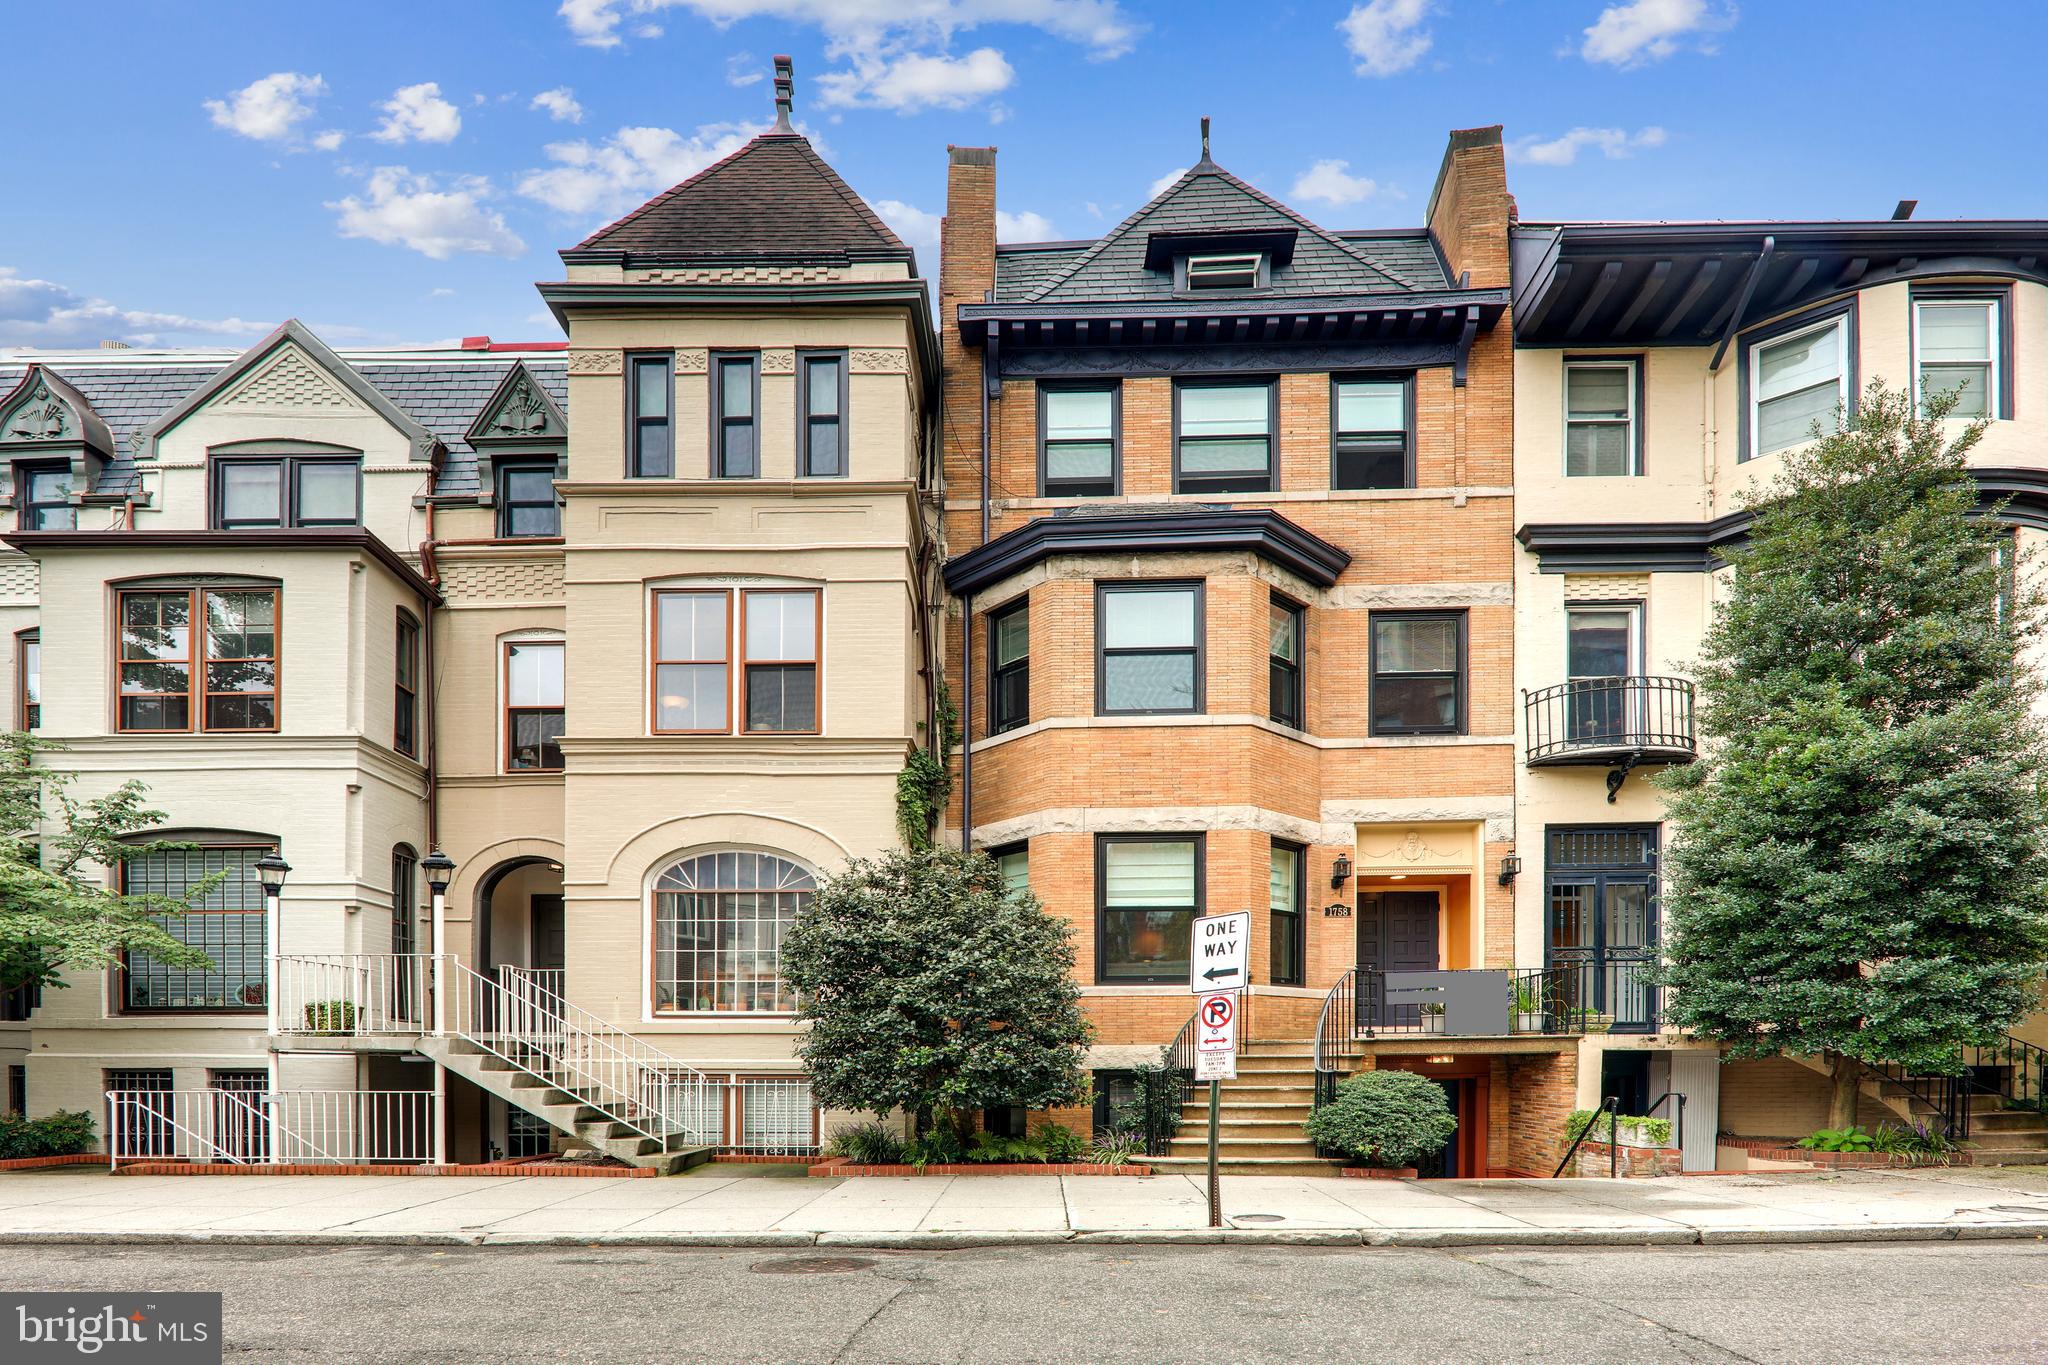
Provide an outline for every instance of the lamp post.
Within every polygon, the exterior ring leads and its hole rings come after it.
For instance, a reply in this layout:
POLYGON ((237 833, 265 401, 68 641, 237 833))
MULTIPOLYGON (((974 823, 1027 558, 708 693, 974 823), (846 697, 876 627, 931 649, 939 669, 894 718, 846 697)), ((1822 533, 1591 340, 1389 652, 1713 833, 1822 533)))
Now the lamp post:
MULTIPOLYGON (((438 1038, 446 1036, 446 988, 445 896, 457 866, 437 845, 420 864, 431 894, 432 984, 433 1031, 438 1038)), ((436 1063, 434 1070, 434 1110, 432 1121, 433 1161, 436 1166, 446 1165, 446 1123, 445 1119, 446 1069, 436 1063)))
POLYGON ((266 977, 265 994, 268 1032, 274 1036, 279 1032, 279 973, 281 926, 280 904, 282 887, 291 868, 275 849, 266 852, 254 865, 265 898, 266 920, 266 977))

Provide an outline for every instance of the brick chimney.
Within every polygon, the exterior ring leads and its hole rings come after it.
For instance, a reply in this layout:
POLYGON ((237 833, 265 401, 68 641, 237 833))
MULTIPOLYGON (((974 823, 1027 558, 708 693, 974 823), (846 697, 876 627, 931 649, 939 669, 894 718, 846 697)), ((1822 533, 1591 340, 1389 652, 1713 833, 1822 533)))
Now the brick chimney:
MULTIPOLYGON (((995 282, 995 194, 996 188, 995 147, 949 147, 946 211, 942 226, 939 292, 939 325, 944 372, 944 403, 947 414, 944 437, 944 476, 946 487, 964 497, 979 498, 982 482, 979 412, 982 363, 980 352, 962 346, 958 325, 958 307, 985 301, 995 282)), ((948 542, 954 554, 981 542, 978 514, 948 516, 948 542)))
POLYGON ((1506 287, 1510 282, 1508 228, 1513 216, 1513 202, 1507 190, 1501 125, 1452 132, 1429 203, 1426 222, 1448 262, 1453 279, 1468 271, 1472 288, 1506 287))

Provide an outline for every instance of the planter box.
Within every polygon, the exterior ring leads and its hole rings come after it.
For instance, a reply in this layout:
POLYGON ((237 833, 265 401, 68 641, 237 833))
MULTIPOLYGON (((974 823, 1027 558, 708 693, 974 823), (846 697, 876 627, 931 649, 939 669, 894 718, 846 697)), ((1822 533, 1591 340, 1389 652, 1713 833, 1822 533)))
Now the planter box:
POLYGON ((1410 1180, 1418 1178, 1418 1169, 1413 1167, 1386 1168, 1359 1166, 1345 1166, 1339 1169, 1339 1176, 1351 1178, 1395 1180, 1410 1180))
POLYGON ((814 1176, 1002 1176, 1010 1175, 1111 1176, 1148 1176, 1153 1173, 1150 1165, 1132 1164, 1112 1166, 1093 1163, 981 1163, 929 1164, 921 1168, 910 1164, 872 1165, 853 1164, 841 1157, 830 1157, 811 1165, 807 1174, 814 1176))
POLYGON ((1610 1171, 1610 1149, 1613 1153, 1612 1168, 1615 1175, 1624 1178, 1648 1178, 1680 1175, 1682 1168, 1682 1154, 1677 1148, 1622 1145, 1612 1149, 1605 1143, 1587 1139, 1578 1149, 1572 1173, 1583 1178, 1607 1178, 1610 1171))

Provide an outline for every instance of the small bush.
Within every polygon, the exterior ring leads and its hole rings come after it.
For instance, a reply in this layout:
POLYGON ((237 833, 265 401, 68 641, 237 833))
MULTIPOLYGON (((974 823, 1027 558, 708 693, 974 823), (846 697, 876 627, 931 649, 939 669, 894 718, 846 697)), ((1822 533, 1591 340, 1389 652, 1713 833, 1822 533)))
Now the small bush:
POLYGON ((1442 1148, 1458 1128, 1442 1087, 1413 1072, 1376 1070, 1359 1074, 1339 1084, 1334 1100, 1315 1110, 1306 1126, 1307 1136, 1320 1147, 1337 1150, 1358 1161, 1381 1167, 1405 1167, 1442 1148))
POLYGON ((1036 1136, 1046 1161, 1056 1163, 1070 1163, 1083 1160, 1089 1148, 1089 1142, 1075 1131, 1063 1125, 1053 1124, 1042 1128, 1036 1136))
POLYGON ((997 1136, 984 1131, 976 1134, 973 1144, 965 1154, 965 1160, 975 1163, 1039 1163, 1045 1160, 1044 1149, 1032 1139, 997 1136))
POLYGON ((940 1124, 923 1136, 908 1143, 905 1149, 905 1160, 919 1167, 932 1164, 957 1164, 967 1159, 969 1153, 951 1124, 940 1124))
POLYGON ((905 1163, 906 1146, 902 1138, 888 1126, 879 1122, 867 1122, 842 1130, 832 1136, 826 1147, 827 1155, 842 1157, 857 1164, 870 1165, 892 1165, 905 1163))
POLYGON ((337 1035, 354 1033, 356 1024, 357 1006, 350 1000, 309 1001, 303 1008, 307 1029, 310 1033, 337 1035))
POLYGON ((1133 1164, 1140 1156, 1142 1145, 1141 1137, 1135 1133, 1110 1131, 1096 1138, 1086 1155, 1088 1162, 1109 1166, 1119 1166, 1133 1164))
POLYGON ((1587 1140, 1598 1142, 1611 1142, 1614 1127, 1618 1123, 1625 1137, 1632 1135, 1639 1141, 1658 1147, 1669 1147, 1672 1136, 1672 1124, 1669 1119, 1629 1115, 1613 1116, 1603 1111, 1581 1109, 1573 1111, 1567 1120, 1566 1139, 1575 1139, 1590 1127, 1593 1131, 1587 1132, 1587 1140), (1596 1112, 1598 1116, 1597 1124, 1593 1122, 1596 1112))
POLYGON ((0 1160, 79 1154, 90 1150, 95 1138, 95 1119, 85 1111, 57 1111, 40 1118, 30 1119, 14 1114, 0 1114, 0 1160))
POLYGON ((1804 1149, 1831 1152, 1869 1152, 1877 1150, 1873 1136, 1859 1127, 1851 1126, 1841 1130, 1822 1129, 1798 1141, 1797 1146, 1804 1149))
POLYGON ((1958 1148, 1952 1139, 1922 1123, 1915 1123, 1909 1127, 1885 1122, 1871 1134, 1872 1150, 1915 1158, 1939 1158, 1944 1160, 1958 1148))

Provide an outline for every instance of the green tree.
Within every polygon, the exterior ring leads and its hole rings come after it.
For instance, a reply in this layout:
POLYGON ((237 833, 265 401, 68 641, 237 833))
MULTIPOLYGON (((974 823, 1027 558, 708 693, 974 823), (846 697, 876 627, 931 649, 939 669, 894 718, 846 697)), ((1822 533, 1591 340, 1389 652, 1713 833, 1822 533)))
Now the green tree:
POLYGON ((102 871, 156 851, 191 847, 170 841, 132 839, 136 832, 162 825, 164 814, 147 807, 145 785, 131 779, 104 796, 81 800, 69 791, 73 776, 37 765, 37 756, 62 749, 62 745, 22 732, 0 732, 0 990, 29 984, 60 985, 65 970, 93 971, 118 964, 124 951, 144 952, 175 967, 206 969, 213 964, 203 952, 185 945, 165 929, 159 919, 184 913, 220 884, 220 873, 193 885, 186 900, 109 891, 101 881, 102 871))
POLYGON ((920 1136, 942 1117, 964 1132, 973 1110, 1010 1103, 1035 1108, 1081 1103, 1088 1090, 1082 1062, 1093 1032, 1080 1008, 1071 931, 1027 892, 1011 893, 991 858, 925 848, 856 861, 823 883, 782 944, 782 973, 800 994, 800 1017, 811 1025, 798 1045, 820 1104, 884 1115, 899 1108, 914 1115, 920 1136))
POLYGON ((1982 424, 1953 435, 1942 424, 1955 395, 1932 396, 1922 417, 1908 395, 1873 384, 1844 429, 1786 457, 1782 472, 1749 500, 1757 515, 1748 545, 1729 554, 1735 573, 1705 638, 1697 679, 1703 761, 1665 774, 1675 832, 1665 904, 1671 1019, 1748 1057, 1782 1054, 1822 1057, 1832 1076, 1829 1128, 1853 1124, 1861 1062, 1896 1062, 1953 1071, 1960 1043, 1998 1036, 2034 1006, 2048 948, 2048 743, 2031 709, 2039 684, 2020 654, 2041 628, 2042 599, 1998 519, 1978 514, 1978 494, 1964 463, 1982 424))

